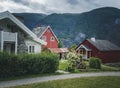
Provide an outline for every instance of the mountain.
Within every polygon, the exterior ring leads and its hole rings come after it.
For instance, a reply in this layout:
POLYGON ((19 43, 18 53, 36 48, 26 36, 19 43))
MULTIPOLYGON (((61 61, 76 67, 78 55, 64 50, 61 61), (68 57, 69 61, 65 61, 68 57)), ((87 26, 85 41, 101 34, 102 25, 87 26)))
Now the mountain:
POLYGON ((35 27, 36 23, 40 20, 47 16, 47 15, 39 13, 13 13, 13 15, 23 17, 24 21, 24 23, 28 28, 33 29, 31 28, 35 27))
POLYGON ((64 46, 68 47, 72 44, 74 43, 78 44, 84 40, 85 38, 89 38, 94 37, 98 39, 106 39, 114 43, 119 46, 120 46, 120 9, 115 8, 111 7, 103 7, 105 8, 101 8, 95 9, 91 11, 79 14, 63 13, 65 14, 56 14, 56 13, 48 15, 43 14, 23 13, 17 13, 14 15, 18 15, 24 17, 25 23, 25 25, 29 27, 31 30, 37 25, 50 25, 57 36, 59 38, 62 40, 64 46))

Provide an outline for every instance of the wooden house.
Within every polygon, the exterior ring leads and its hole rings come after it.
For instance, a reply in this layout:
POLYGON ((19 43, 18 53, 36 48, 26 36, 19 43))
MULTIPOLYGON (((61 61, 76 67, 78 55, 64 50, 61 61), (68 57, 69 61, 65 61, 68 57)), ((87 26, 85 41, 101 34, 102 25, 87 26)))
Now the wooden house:
POLYGON ((94 38, 90 39, 87 39, 85 40, 77 46, 76 50, 77 54, 82 54, 83 58, 85 59, 89 59, 91 57, 95 57, 100 58, 103 63, 109 63, 120 62, 120 47, 119 47, 107 40, 98 40, 94 38))
POLYGON ((49 48, 47 49, 51 52, 57 53, 60 59, 66 59, 66 56, 69 51, 68 48, 58 48, 58 43, 59 43, 58 39, 50 26, 39 26, 41 27, 37 27, 33 29, 33 32, 37 35, 39 39, 41 39, 46 42, 47 42, 47 45, 45 45, 44 44, 43 49, 45 48, 49 48))
POLYGON ((40 53, 41 51, 41 47, 42 45, 46 45, 46 42, 41 40, 42 39, 38 39, 36 35, 29 29, 18 19, 9 12, 8 11, 0 13, 0 52, 4 52, 3 51, 10 53, 16 53, 14 54, 21 53, 40 53))

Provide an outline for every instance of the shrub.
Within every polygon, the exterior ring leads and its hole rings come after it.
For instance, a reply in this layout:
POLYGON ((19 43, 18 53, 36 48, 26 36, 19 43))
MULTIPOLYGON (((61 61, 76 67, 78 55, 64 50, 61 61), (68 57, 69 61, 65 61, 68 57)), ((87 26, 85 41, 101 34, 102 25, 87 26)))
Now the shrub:
POLYGON ((78 58, 78 56, 74 53, 73 52, 69 52, 67 56, 68 62, 68 71, 70 72, 74 72, 74 71, 76 68, 76 61, 78 58))
POLYGON ((80 61, 77 65, 77 68, 80 69, 87 69, 87 65, 86 64, 83 60, 81 63, 80 61))
POLYGON ((89 66, 92 67, 90 68, 101 69, 101 60, 99 58, 91 57, 89 61, 89 66))
POLYGON ((19 75, 32 74, 47 73, 52 73, 56 71, 58 67, 59 60, 57 56, 57 55, 50 53, 33 54, 27 54, 13 55, 6 53, 0 53, 0 77, 18 76, 19 75))

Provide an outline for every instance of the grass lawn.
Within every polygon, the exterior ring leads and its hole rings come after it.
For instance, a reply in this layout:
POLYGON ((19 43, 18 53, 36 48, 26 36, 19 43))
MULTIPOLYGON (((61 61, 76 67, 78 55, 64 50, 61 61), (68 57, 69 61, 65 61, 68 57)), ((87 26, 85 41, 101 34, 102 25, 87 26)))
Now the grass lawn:
POLYGON ((66 71, 68 67, 68 60, 60 60, 59 63, 59 67, 58 68, 59 70, 63 70, 66 71))
MULTIPOLYGON (((108 71, 120 71, 120 67, 111 66, 103 65, 102 63, 101 68, 102 69, 94 69, 89 67, 89 62, 87 61, 85 61, 86 64, 88 69, 86 70, 85 71, 80 69, 81 70, 77 69, 74 69, 76 70, 72 73, 76 73, 87 72, 95 72, 108 71)), ((66 60, 60 60, 59 63, 59 68, 57 69, 67 71, 68 65, 68 61, 66 60)))
POLYGON ((9 88, 120 88, 120 76, 116 77, 112 77, 108 76, 109 77, 90 77, 84 78, 86 77, 82 78, 69 79, 63 80, 51 81, 42 83, 38 83, 27 85, 12 87, 9 88))

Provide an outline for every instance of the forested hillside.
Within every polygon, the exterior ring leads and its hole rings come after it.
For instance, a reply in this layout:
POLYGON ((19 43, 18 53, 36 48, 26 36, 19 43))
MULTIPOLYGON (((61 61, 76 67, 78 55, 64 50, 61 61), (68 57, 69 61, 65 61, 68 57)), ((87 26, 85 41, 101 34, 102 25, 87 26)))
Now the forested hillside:
POLYGON ((111 7, 103 7, 105 8, 101 8, 97 9, 87 12, 79 14, 66 13, 62 14, 56 14, 56 13, 49 15, 42 14, 28 13, 17 13, 14 15, 18 15, 24 17, 25 23, 25 25, 31 29, 32 31, 33 27, 34 27, 38 25, 50 25, 57 36, 57 37, 61 39, 63 43, 63 45, 68 47, 72 44, 75 43, 77 44, 82 41, 86 38, 89 38, 94 37, 98 39, 105 39, 109 40, 114 43, 120 46, 120 9, 115 8, 111 7))

